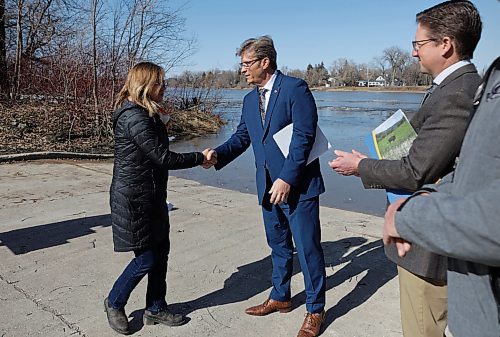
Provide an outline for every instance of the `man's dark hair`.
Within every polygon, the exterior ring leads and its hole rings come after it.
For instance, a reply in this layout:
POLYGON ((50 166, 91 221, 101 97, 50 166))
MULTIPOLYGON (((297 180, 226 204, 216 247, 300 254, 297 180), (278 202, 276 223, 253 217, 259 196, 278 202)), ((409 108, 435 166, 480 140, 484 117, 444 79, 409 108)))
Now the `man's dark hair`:
POLYGON ((440 40, 446 36, 453 39, 455 43, 456 51, 461 60, 466 59, 472 59, 474 51, 481 37, 482 25, 481 19, 478 10, 470 1, 459 0, 447 1, 427 9, 417 14, 416 19, 417 23, 429 29, 433 39, 440 40))
POLYGON ((266 35, 255 38, 251 38, 244 41, 238 49, 235 56, 240 56, 244 53, 248 51, 253 51, 257 59, 262 59, 266 57, 270 60, 270 65, 273 71, 277 69, 277 53, 274 47, 273 41, 271 37, 266 35))

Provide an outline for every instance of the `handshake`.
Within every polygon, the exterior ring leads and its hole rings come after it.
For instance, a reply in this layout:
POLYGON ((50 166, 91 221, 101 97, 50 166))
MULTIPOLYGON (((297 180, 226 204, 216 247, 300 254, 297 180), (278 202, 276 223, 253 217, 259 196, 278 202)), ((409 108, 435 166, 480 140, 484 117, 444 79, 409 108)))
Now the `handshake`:
POLYGON ((208 169, 210 168, 217 163, 217 155, 216 151, 210 148, 208 148, 203 151, 202 152, 204 156, 204 161, 201 165, 203 168, 208 169))

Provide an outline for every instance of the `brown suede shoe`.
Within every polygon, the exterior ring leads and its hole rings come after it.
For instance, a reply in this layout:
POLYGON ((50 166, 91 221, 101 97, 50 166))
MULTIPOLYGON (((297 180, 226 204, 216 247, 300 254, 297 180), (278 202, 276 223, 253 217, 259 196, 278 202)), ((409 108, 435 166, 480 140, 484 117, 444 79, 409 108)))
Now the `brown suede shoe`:
POLYGON ((285 313, 290 312, 292 308, 291 301, 278 301, 270 299, 267 299, 263 304, 251 307, 246 309, 244 313, 255 316, 264 316, 277 311, 281 313, 285 313))
POLYGON ((307 313, 302 326, 298 333, 297 337, 315 337, 319 335, 321 328, 323 322, 325 317, 325 311, 320 312, 315 314, 311 313, 307 313))

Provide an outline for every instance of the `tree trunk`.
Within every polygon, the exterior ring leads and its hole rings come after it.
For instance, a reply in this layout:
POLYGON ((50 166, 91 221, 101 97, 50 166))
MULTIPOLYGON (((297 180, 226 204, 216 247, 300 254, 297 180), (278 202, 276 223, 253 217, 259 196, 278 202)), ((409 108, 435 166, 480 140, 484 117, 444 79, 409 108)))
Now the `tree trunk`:
POLYGON ((0 96, 6 95, 9 91, 9 85, 7 71, 6 48, 6 35, 5 26, 6 22, 5 17, 5 0, 0 0, 0 96))
POLYGON ((92 0, 92 27, 93 31, 92 40, 92 67, 93 87, 92 89, 94 101, 95 117, 96 129, 99 139, 101 135, 100 129, 101 130, 99 110, 98 86, 97 67, 97 28, 98 12, 99 0, 92 0))
POLYGON ((16 50, 15 65, 13 81, 12 86, 12 92, 11 94, 13 99, 18 99, 20 87, 21 73, 21 65, 23 44, 22 23, 22 11, 24 4, 24 0, 18 0, 17 3, 18 9, 16 27, 16 50))

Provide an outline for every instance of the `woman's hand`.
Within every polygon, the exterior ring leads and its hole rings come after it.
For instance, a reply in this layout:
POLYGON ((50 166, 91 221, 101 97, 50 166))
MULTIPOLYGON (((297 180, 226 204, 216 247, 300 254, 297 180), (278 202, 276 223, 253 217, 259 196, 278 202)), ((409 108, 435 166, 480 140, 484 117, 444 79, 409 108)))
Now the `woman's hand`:
POLYGON ((216 151, 210 148, 208 148, 203 151, 202 152, 205 158, 203 163, 201 166, 206 169, 208 169, 210 168, 217 163, 217 155, 216 151))

